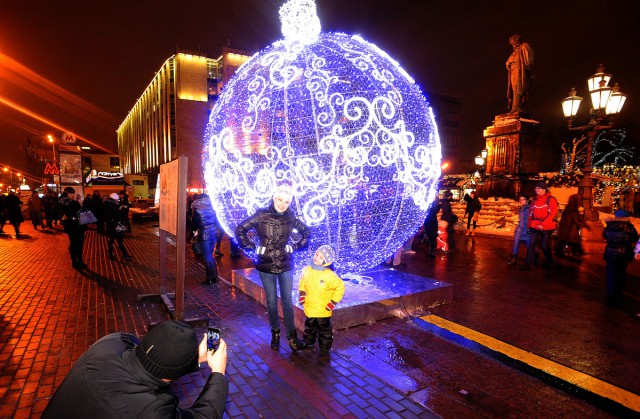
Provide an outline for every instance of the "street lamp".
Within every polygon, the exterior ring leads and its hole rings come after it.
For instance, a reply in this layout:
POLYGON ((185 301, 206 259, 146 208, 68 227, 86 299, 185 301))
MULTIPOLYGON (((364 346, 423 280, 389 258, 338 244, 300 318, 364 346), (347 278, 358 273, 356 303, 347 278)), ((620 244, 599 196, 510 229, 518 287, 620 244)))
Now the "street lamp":
POLYGON ((481 154, 475 157, 474 159, 477 166, 477 169, 474 175, 474 177, 482 179, 484 177, 485 167, 486 150, 482 150, 481 154))
POLYGON ((592 107, 590 113, 590 120, 584 125, 573 127, 573 120, 577 113, 583 98, 577 95, 575 88, 570 89, 569 96, 562 100, 563 115, 567 118, 569 130, 582 132, 587 137, 586 156, 582 171, 584 175, 578 186, 578 192, 581 198, 582 206, 585 210, 585 219, 589 221, 598 220, 598 213, 593 207, 593 183, 591 176, 592 151, 595 139, 598 133, 613 126, 611 119, 620 112, 628 95, 620 92, 618 83, 613 87, 608 86, 611 75, 604 72, 604 67, 601 63, 596 73, 587 80, 588 87, 592 102, 592 107))
MULTIPOLYGON (((47 135, 48 141, 52 144, 53 156, 53 162, 56 163, 57 163, 56 156, 55 144, 55 140, 53 136, 51 135, 47 135)), ((55 174, 52 175, 54 184, 55 184, 55 174)), ((59 181, 58 185, 59 183, 60 185, 60 175, 58 175, 59 181)), ((58 171, 60 170, 58 165, 58 171)))

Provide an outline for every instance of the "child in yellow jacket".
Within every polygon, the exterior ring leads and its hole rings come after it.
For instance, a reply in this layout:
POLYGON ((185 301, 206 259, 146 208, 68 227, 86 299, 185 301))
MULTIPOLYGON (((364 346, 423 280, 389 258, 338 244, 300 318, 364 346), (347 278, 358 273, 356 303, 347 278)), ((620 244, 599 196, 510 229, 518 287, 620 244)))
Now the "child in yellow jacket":
POLYGON ((326 356, 331 348, 333 339, 331 316, 336 305, 343 297, 345 290, 344 282, 334 272, 330 267, 335 259, 335 251, 330 245, 322 245, 316 251, 313 257, 312 263, 303 269, 299 283, 299 303, 304 306, 304 311, 307 318, 305 322, 304 340, 307 345, 305 349, 312 349, 317 338, 319 344, 320 356, 326 356))

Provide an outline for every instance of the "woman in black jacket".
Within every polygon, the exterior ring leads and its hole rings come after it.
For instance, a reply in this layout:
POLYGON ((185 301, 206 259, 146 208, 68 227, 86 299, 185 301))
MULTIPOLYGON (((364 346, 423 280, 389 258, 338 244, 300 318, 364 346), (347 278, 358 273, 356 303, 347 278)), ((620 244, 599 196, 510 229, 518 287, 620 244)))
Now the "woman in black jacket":
POLYGON ((267 208, 260 209, 254 214, 239 224, 236 229, 236 237, 241 247, 247 249, 254 249, 258 257, 256 267, 262 281, 267 300, 267 306, 272 334, 271 349, 278 350, 280 341, 280 325, 277 307, 277 285, 279 285, 282 308, 289 345, 295 350, 305 348, 304 342, 298 339, 294 321, 292 297, 293 277, 292 271, 294 267, 291 254, 295 249, 304 248, 307 244, 310 233, 309 229, 289 208, 293 196, 289 186, 280 186, 274 195, 271 205, 267 208), (246 235, 251 229, 256 231, 259 241, 258 247, 246 235), (294 228, 302 238, 294 244, 289 242, 294 228))

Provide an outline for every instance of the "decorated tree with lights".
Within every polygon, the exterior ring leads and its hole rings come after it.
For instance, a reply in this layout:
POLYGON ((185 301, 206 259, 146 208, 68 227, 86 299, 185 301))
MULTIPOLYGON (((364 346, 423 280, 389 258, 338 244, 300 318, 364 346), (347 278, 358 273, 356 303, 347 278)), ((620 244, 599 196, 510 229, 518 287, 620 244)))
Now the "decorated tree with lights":
POLYGON ((223 228, 231 235, 240 220, 269 204, 275 188, 282 183, 291 184, 295 195, 292 207, 313 231, 308 252, 297 252, 295 258, 305 261, 320 244, 332 244, 337 250, 336 269, 344 271, 360 271, 378 264, 417 230, 435 197, 437 180, 440 175, 441 148, 433 113, 421 91, 412 78, 386 53, 359 36, 321 32, 314 1, 310 0, 290 0, 280 10, 284 39, 277 41, 254 56, 243 65, 225 88, 212 112, 205 136, 204 166, 208 189, 223 228))

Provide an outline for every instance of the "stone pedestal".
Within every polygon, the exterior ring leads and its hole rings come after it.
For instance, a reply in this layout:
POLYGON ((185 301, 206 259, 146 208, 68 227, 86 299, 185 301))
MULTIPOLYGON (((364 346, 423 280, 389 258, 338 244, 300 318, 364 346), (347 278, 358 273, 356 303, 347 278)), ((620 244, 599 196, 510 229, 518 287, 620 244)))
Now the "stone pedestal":
MULTIPOLYGON (((338 304, 332 315, 333 328, 339 330, 392 317, 403 317, 414 311, 423 311, 428 308, 448 303, 453 301, 453 285, 448 283, 392 269, 375 268, 362 274, 347 274, 343 276, 346 290, 343 300, 338 304)), ((266 296, 257 270, 251 269, 232 270, 231 284, 266 307, 266 296)), ((294 297, 294 316, 296 327, 300 330, 304 330, 305 315, 303 309, 294 297)), ((278 307, 280 317, 282 317, 280 297, 278 307)), ((297 278, 294 282, 294 290, 298 289, 297 278)))
MULTIPOLYGON (((605 243, 603 236, 604 227, 601 221, 586 221, 587 224, 590 228, 590 230, 585 229, 581 229, 581 236, 582 240, 581 243, 583 248, 586 253, 593 253, 602 254, 604 253, 605 243)), ((598 211, 595 211, 597 215, 598 211)))
POLYGON ((522 173, 532 173, 540 171, 540 159, 542 154, 537 143, 537 137, 540 123, 523 113, 514 112, 495 116, 494 125, 487 127, 484 131, 484 137, 486 141, 487 158, 486 163, 486 174, 507 174, 514 175, 522 173))

